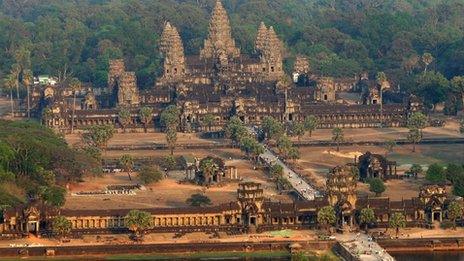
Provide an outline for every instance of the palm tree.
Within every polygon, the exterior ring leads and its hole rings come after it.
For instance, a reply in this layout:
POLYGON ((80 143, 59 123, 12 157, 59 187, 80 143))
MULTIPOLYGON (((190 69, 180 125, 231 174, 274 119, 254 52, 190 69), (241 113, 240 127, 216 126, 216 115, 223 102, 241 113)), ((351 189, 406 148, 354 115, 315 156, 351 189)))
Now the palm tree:
POLYGON ((208 127, 208 131, 211 131, 212 126, 214 123, 215 119, 213 115, 209 114, 208 114, 206 115, 205 115, 202 122, 204 126, 204 127, 208 127))
POLYGON ((33 76, 31 71, 30 70, 26 70, 23 72, 23 76, 22 81, 27 90, 27 117, 30 118, 30 86, 33 80, 33 76))
POLYGON ((11 69, 10 74, 13 75, 14 82, 14 86, 16 89, 16 93, 17 99, 19 102, 20 97, 19 96, 19 77, 21 73, 21 69, 19 65, 18 64, 14 64, 11 69))
POLYGON ((119 164, 124 170, 128 174, 129 180, 132 180, 130 175, 132 170, 134 166, 134 160, 132 156, 127 154, 124 154, 119 160, 119 164))
POLYGON ((139 115, 140 119, 144 126, 144 132, 147 133, 147 126, 153 119, 153 109, 149 107, 142 107, 139 112, 139 115))
POLYGON ((3 83, 6 88, 9 89, 10 93, 10 98, 11 114, 13 118, 14 116, 14 105, 13 94, 13 90, 15 87, 15 83, 16 81, 14 75, 10 74, 9 75, 8 74, 4 80, 4 83, 3 83))
POLYGON ((80 81, 76 78, 72 78, 69 84, 69 86, 73 93, 73 101, 72 112, 71 129, 71 133, 73 133, 74 129, 75 114, 76 100, 76 95, 77 91, 81 89, 81 85, 80 81))
POLYGON ((383 84, 387 81, 387 77, 385 73, 383 72, 379 72, 376 76, 377 83, 379 84, 380 88, 379 93, 380 91, 380 122, 380 126, 383 127, 383 84))
POLYGON ((218 170, 218 166, 216 164, 213 160, 214 159, 206 159, 200 162, 200 170, 203 172, 204 176, 211 176, 218 170))
POLYGON ((138 210, 132 210, 126 215, 125 220, 125 224, 129 230, 133 232, 136 239, 142 238, 146 230, 152 227, 152 216, 149 212, 138 210))

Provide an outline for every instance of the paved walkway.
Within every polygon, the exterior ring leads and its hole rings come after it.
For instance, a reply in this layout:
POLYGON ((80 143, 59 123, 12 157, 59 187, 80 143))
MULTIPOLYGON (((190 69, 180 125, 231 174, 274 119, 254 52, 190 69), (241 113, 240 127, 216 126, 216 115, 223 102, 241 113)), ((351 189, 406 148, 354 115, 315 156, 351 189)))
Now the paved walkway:
POLYGON ((378 244, 372 240, 372 238, 366 234, 362 233, 351 233, 347 234, 336 235, 336 240, 347 250, 354 256, 359 257, 360 260, 365 261, 394 261, 395 259, 378 244))
MULTIPOLYGON (((314 200, 316 197, 321 196, 321 193, 318 191, 311 185, 304 180, 299 174, 295 172, 289 167, 276 155, 263 143, 264 149, 264 153, 259 156, 268 164, 271 165, 277 164, 283 167, 283 175, 291 184, 293 188, 297 191, 300 196, 307 200, 314 200)), ((250 127, 247 128, 252 135, 256 135, 256 132, 250 127)))

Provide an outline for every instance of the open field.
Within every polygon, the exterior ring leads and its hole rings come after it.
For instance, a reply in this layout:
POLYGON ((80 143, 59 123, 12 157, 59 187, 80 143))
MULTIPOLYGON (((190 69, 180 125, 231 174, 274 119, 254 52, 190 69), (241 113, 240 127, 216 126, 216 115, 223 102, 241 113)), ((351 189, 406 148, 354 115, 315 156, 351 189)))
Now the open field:
MULTIPOLYGON (((408 130, 407 128, 370 128, 350 129, 343 129, 346 142, 347 141, 375 141, 398 140, 405 140, 407 136, 408 130)), ((446 123, 444 127, 440 128, 434 127, 428 127, 423 130, 424 137, 425 139, 436 138, 462 138, 464 135, 459 133, 459 124, 457 120, 453 119, 449 119, 446 123)), ((311 138, 308 133, 300 141, 324 141, 331 140, 332 136, 332 129, 320 129, 313 132, 311 138)), ((293 137, 292 140, 297 141, 297 137, 293 137)))
MULTIPOLYGON (((191 184, 179 184, 178 180, 183 179, 184 172, 171 172, 168 178, 158 183, 147 186, 147 190, 137 191, 135 195, 90 196, 74 196, 68 195, 65 208, 74 209, 96 209, 103 208, 107 209, 128 208, 183 207, 187 206, 185 200, 193 194, 198 193, 205 193, 212 201, 213 205, 230 202, 236 200, 236 191, 238 187, 238 182, 227 183, 219 186, 207 189, 203 187, 191 184)), ((201 158, 209 155, 222 157, 226 159, 226 165, 231 165, 236 166, 240 177, 245 181, 254 181, 263 184, 265 191, 265 197, 270 198, 274 201, 291 201, 290 197, 285 195, 278 195, 275 185, 264 173, 262 170, 254 170, 252 165, 249 161, 242 159, 242 153, 238 150, 228 149, 226 150, 215 150, 177 151, 178 155, 187 155, 201 158)), ((130 181, 126 173, 115 173, 95 178, 87 178, 83 183, 73 184, 70 187, 70 193, 85 191, 103 190, 107 185, 122 184, 135 184, 140 183, 135 173, 131 173, 134 180, 130 181)), ((139 156, 162 156, 166 155, 166 151, 151 151, 139 156)), ((117 157, 125 152, 111 152, 111 156, 117 157)))
MULTIPOLYGON (((330 168, 352 162, 354 161, 354 156, 369 151, 373 153, 385 154, 385 149, 379 146, 353 146, 351 147, 342 147, 337 154, 335 148, 319 147, 310 147, 300 148, 301 159, 297 161, 298 171, 309 178, 319 186, 324 187, 327 174, 330 168)), ((411 164, 420 164, 426 166, 432 163, 440 163, 445 164, 451 162, 458 164, 464 162, 464 144, 451 144, 449 145, 419 145, 416 149, 416 153, 411 153, 411 146, 407 145, 403 146, 397 146, 392 153, 387 156, 389 160, 397 161, 398 167, 398 173, 402 173, 409 168, 411 164)), ((382 195, 390 197, 393 200, 399 200, 403 197, 408 198, 413 196, 417 196, 419 187, 424 183, 423 177, 416 180, 411 179, 397 180, 392 180, 387 182, 387 191, 382 195)), ((368 186, 364 184, 359 184, 359 190, 361 194, 366 194, 373 195, 368 190, 368 186)))
MULTIPOLYGON (((155 133, 118 133, 114 134, 113 138, 109 141, 108 146, 116 146, 145 145, 162 144, 166 144, 165 134, 160 132, 155 133)), ((215 141, 211 139, 203 139, 199 137, 199 134, 195 133, 177 133, 177 144, 192 144, 190 143, 211 144, 215 142, 215 141)), ((77 144, 81 142, 81 134, 77 133, 73 134, 69 134, 65 136, 67 142, 71 145, 77 144)))

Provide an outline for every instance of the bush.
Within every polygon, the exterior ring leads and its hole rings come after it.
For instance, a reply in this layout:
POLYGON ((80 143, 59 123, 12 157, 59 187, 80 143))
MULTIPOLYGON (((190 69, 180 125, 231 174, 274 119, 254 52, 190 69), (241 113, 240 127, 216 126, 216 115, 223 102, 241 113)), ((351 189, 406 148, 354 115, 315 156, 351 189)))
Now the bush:
POLYGON ((377 178, 374 178, 369 180, 369 189, 370 191, 375 193, 377 195, 375 196, 380 196, 386 189, 386 187, 384 183, 381 179, 377 178))
POLYGON ((443 220, 445 221, 441 222, 440 227, 443 229, 449 229, 454 227, 454 222, 453 222, 449 220, 443 220))
POLYGON ((145 166, 140 170, 138 175, 140 180, 142 183, 147 185, 148 184, 155 183, 160 181, 163 179, 163 175, 162 173, 157 166, 145 166))

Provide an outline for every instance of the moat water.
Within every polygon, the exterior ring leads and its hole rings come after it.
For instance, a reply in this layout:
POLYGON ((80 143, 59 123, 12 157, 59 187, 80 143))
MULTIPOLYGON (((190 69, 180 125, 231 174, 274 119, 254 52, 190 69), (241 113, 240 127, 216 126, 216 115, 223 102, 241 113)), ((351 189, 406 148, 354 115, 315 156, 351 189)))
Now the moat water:
POLYGON ((427 252, 425 253, 400 253, 390 254, 398 261, 417 261, 415 260, 422 261, 464 261, 464 252, 427 252))

